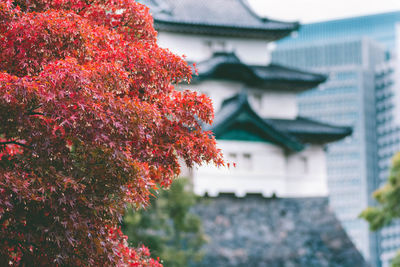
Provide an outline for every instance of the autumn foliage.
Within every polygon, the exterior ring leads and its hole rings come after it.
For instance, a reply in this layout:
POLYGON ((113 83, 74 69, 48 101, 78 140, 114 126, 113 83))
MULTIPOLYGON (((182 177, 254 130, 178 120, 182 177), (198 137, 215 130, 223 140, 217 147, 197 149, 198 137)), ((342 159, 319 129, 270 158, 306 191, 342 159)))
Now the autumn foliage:
POLYGON ((0 0, 0 266, 12 265, 29 266, 159 266, 158 262, 149 258, 148 250, 144 247, 133 249, 127 247, 126 238, 117 227, 127 203, 140 207, 147 204, 149 191, 157 185, 168 186, 181 170, 177 159, 182 159, 190 166, 207 162, 222 164, 221 156, 211 135, 201 130, 200 123, 211 123, 213 116, 212 103, 206 96, 187 91, 181 92, 174 89, 177 83, 190 81, 192 70, 183 59, 158 46, 152 19, 146 7, 131 0, 0 0))

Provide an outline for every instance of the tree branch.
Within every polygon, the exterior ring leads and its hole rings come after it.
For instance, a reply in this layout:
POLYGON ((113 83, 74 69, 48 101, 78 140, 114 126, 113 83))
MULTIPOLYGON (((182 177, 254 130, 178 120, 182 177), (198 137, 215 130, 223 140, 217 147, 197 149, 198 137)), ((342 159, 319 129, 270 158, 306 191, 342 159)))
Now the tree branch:
POLYGON ((0 142, 0 143, 1 146, 5 146, 9 144, 12 144, 21 146, 25 148, 31 149, 32 148, 27 145, 17 141, 6 141, 4 142, 0 142))
POLYGON ((33 107, 29 109, 28 109, 26 114, 29 115, 44 115, 44 113, 36 112, 35 110, 43 106, 42 105, 41 103, 40 105, 33 107))
POLYGON ((28 112, 27 115, 40 115, 44 116, 44 113, 36 112, 28 112))

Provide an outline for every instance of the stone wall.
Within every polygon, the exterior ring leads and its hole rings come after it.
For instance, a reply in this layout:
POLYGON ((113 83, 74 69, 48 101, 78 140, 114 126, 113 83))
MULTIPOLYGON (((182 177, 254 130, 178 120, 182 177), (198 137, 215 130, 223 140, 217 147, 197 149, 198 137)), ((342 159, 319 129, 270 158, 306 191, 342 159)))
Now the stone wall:
POLYGON ((238 198, 232 195, 221 195, 216 198, 205 198, 192 210, 202 218, 204 230, 210 242, 204 247, 205 255, 201 263, 193 264, 193 266, 252 266, 285 267, 304 266, 361 267, 367 265, 362 257, 350 240, 329 207, 327 198, 267 199, 257 195, 238 198))

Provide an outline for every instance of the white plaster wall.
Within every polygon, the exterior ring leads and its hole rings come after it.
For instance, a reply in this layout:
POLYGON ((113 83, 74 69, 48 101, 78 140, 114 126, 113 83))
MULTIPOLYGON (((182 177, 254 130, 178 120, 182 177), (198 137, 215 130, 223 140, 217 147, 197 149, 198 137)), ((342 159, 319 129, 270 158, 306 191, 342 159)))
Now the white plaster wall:
POLYGON ((249 101, 252 105, 252 106, 261 117, 266 118, 294 119, 298 116, 298 109, 296 100, 296 96, 294 93, 282 91, 249 89, 249 101), (261 101, 255 96, 261 94, 261 101))
MULTIPOLYGON (((267 197, 275 194, 280 197, 327 196, 325 153, 321 147, 311 147, 300 153, 289 155, 280 147, 272 144, 256 142, 224 141, 219 139, 218 144, 229 160, 229 156, 236 155, 232 160, 238 164, 236 168, 218 168, 210 166, 204 166, 193 169, 190 173, 193 179, 194 191, 200 195, 208 194, 214 196, 224 192, 229 193, 234 193, 238 196, 243 196, 247 193, 261 193, 267 197), (306 173, 304 169, 304 158, 308 165, 306 173), (250 163, 246 155, 251 155, 250 163)), ((255 39, 241 39, 160 32, 158 38, 159 46, 168 48, 173 52, 179 55, 185 55, 188 60, 197 62, 208 59, 216 51, 235 52, 241 61, 247 64, 260 65, 266 65, 270 62, 269 45, 267 41, 255 39)), ((218 112, 223 100, 244 90, 248 92, 250 104, 261 117, 292 119, 297 116, 297 107, 294 93, 254 88, 246 88, 242 83, 214 80, 188 86, 181 86, 180 89, 192 89, 206 94, 213 100, 214 108, 218 112)))
POLYGON ((229 98, 241 92, 245 89, 242 83, 226 81, 209 80, 201 83, 196 84, 192 85, 181 85, 180 89, 187 89, 199 92, 205 94, 211 98, 215 112, 218 112, 221 107, 222 103, 225 99, 229 98))
POLYGON ((224 100, 235 95, 242 91, 246 91, 249 97, 249 102, 254 110, 262 117, 267 118, 295 119, 298 113, 298 109, 296 101, 296 95, 290 92, 267 90, 268 89, 247 88, 242 83, 226 81, 213 80, 209 80, 198 84, 190 85, 181 85, 179 90, 183 90, 187 89, 196 91, 208 95, 212 100, 215 112, 218 112, 224 100))
POLYGON ((161 47, 168 48, 173 52, 179 55, 185 55, 188 60, 198 62, 210 58, 213 53, 217 51, 235 52, 239 59, 247 64, 262 65, 267 65, 270 61, 270 55, 267 41, 258 39, 246 39, 222 37, 218 37, 202 35, 197 35, 163 32, 159 32, 158 37, 158 42, 161 47))
POLYGON ((327 176, 326 158, 324 148, 319 145, 311 145, 299 153, 292 153, 287 156, 287 191, 300 196, 319 195, 324 196, 328 195, 327 176), (300 179, 301 183, 297 183, 300 179))
POLYGON ((218 145, 222 150, 228 162, 232 163, 233 160, 236 164, 236 168, 218 168, 211 166, 204 166, 196 168, 193 173, 194 190, 196 194, 201 195, 207 193, 211 196, 216 196, 220 193, 234 193, 239 197, 244 196, 248 193, 262 193, 265 197, 269 197, 274 194, 280 197, 306 197, 327 196, 327 190, 325 164, 325 156, 322 147, 315 146, 309 148, 303 152, 287 156, 283 149, 278 146, 272 144, 256 142, 231 141, 219 140, 218 145), (302 165, 295 162, 304 157, 306 158, 309 165, 307 173, 303 171, 302 165), (249 164, 244 156, 246 154, 251 155, 251 163, 249 164), (232 160, 232 154, 237 156, 232 160))

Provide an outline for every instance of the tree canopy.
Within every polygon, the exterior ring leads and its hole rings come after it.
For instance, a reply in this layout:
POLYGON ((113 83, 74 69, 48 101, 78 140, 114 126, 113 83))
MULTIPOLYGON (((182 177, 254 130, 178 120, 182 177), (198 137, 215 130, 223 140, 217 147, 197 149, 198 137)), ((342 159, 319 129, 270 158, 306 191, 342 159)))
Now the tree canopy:
MULTIPOLYGON (((394 219, 400 218, 400 205, 399 207, 400 199, 400 152, 393 157, 389 178, 386 184, 379 189, 374 192, 373 196, 377 202, 378 205, 374 207, 370 207, 363 211, 360 216, 369 222, 370 229, 374 231, 378 230, 385 226, 389 225, 394 219)), ((400 254, 399 252, 392 262, 392 266, 396 267, 400 267, 400 254)))
POLYGON ((122 230, 128 237, 129 244, 136 247, 145 244, 149 249, 152 255, 160 258, 164 266, 185 267, 191 263, 199 261, 203 256, 201 248, 206 241, 206 236, 202 230, 201 219, 189 210, 197 203, 198 197, 190 190, 188 180, 180 178, 174 181, 169 190, 163 190, 156 196, 151 198, 151 204, 145 209, 137 210, 130 208, 125 214, 122 226, 122 230))
POLYGON ((63 265, 74 266, 119 266, 158 265, 157 261, 148 258, 148 250, 144 248, 130 249, 118 226, 127 203, 139 208, 148 204, 150 191, 159 185, 167 187, 180 172, 179 158, 189 166, 205 163, 224 164, 212 134, 202 131, 200 123, 212 123, 213 115, 211 100, 204 95, 174 89, 177 82, 190 82, 192 70, 182 58, 157 45, 153 22, 147 7, 132 0, 1 0, 0 8, 0 265, 45 266, 63 265))

